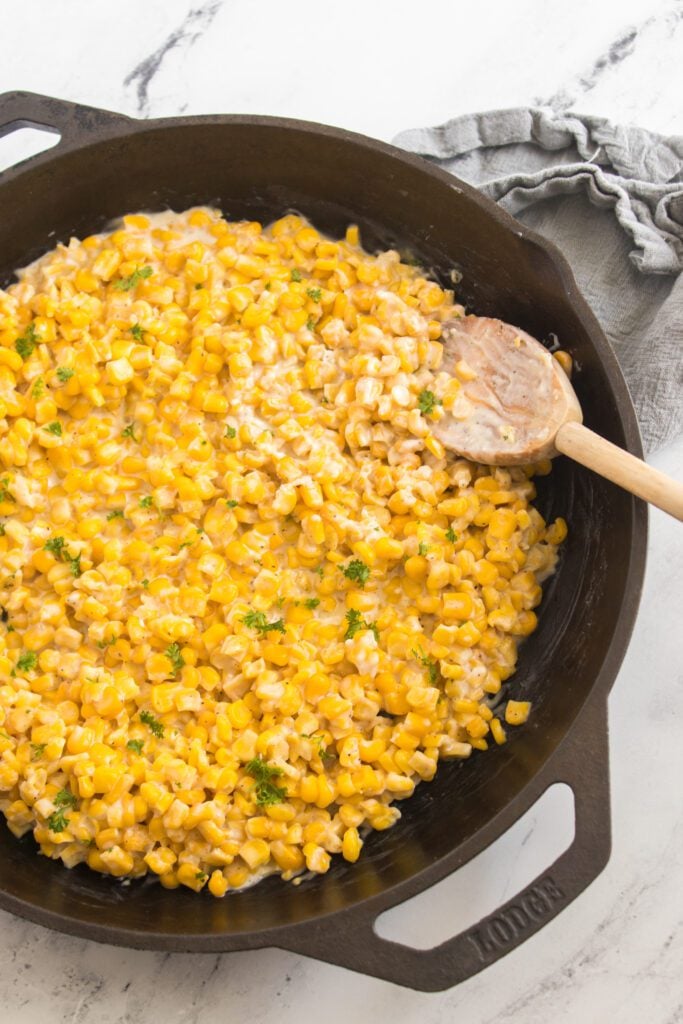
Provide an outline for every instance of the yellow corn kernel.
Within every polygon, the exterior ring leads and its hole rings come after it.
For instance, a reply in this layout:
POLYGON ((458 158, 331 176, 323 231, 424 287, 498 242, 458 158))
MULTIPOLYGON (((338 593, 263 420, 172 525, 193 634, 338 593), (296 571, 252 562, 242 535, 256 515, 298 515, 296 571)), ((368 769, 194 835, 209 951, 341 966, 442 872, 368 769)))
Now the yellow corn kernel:
POLYGON ((506 742, 506 733, 499 718, 493 718, 490 723, 490 730, 496 744, 501 745, 506 742))
POLYGON ((510 725, 521 725, 527 721, 531 708, 531 702, 527 701, 522 701, 508 700, 505 711, 505 721, 510 725))

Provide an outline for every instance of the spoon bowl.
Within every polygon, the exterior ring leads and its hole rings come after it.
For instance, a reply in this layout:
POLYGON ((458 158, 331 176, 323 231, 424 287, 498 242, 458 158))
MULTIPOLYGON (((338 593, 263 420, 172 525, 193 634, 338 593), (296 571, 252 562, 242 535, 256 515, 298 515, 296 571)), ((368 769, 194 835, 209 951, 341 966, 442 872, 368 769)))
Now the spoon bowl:
POLYGON ((523 330, 497 319, 470 315, 444 323, 442 334, 444 348, 442 369, 459 380, 461 387, 452 408, 433 424, 433 433, 447 449, 473 461, 491 465, 512 465, 529 464, 564 454, 683 521, 683 484, 673 480, 583 426, 581 406, 567 375, 561 365, 542 344, 523 330))

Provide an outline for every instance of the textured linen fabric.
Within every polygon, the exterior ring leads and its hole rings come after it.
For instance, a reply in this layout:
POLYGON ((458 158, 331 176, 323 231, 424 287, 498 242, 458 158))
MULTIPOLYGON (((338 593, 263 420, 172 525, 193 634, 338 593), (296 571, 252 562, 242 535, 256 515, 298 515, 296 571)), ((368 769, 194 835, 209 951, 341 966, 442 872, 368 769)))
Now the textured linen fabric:
POLYGON ((395 144, 422 155, 476 186, 529 226, 556 244, 568 260, 578 283, 616 351, 636 407, 646 450, 651 452, 668 443, 683 430, 683 273, 683 137, 665 137, 637 128, 614 125, 602 118, 521 108, 463 116, 437 127, 409 130, 396 137, 395 144))

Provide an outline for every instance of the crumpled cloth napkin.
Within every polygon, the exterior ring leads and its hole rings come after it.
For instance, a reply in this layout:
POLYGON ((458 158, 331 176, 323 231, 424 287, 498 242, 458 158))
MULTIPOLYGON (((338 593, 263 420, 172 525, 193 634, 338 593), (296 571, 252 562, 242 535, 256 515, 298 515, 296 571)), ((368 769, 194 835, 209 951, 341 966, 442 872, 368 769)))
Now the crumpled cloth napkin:
POLYGON ((651 453, 673 439, 683 430, 683 158, 683 137, 666 137, 637 128, 615 125, 602 118, 523 107, 458 117, 438 127, 403 131, 393 140, 396 145, 422 155, 477 187, 529 226, 554 242, 568 259, 578 283, 616 351, 635 404, 646 450, 651 453))

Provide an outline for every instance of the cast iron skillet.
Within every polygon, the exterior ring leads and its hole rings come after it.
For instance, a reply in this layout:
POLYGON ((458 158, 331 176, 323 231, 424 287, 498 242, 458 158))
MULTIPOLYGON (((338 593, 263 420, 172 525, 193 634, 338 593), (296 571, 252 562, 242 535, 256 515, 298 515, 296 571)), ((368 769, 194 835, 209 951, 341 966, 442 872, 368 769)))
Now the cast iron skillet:
MULTIPOLYGON (((540 506, 545 515, 563 514, 571 527, 558 572, 546 590, 537 631, 523 646, 514 688, 535 703, 529 725, 513 733, 509 743, 463 763, 447 763, 402 806, 403 817, 395 828, 371 836, 356 866, 335 858, 330 872, 295 887, 271 877, 254 888, 220 900, 142 882, 126 886, 80 867, 70 871, 37 855, 32 840, 17 841, 0 825, 0 906, 46 926, 96 940, 139 948, 212 952, 278 946, 421 990, 443 990, 487 966, 548 922, 596 877, 609 859, 610 845, 606 701, 632 631, 644 572, 647 522, 645 505, 575 464, 561 458, 540 489, 540 506), (576 828, 573 844, 542 876, 480 923, 428 951, 380 939, 372 927, 380 912, 427 888, 483 850, 556 781, 568 783, 574 792, 576 828)), ((0 283, 8 284, 13 271, 63 240, 96 232, 123 212, 216 203, 230 217, 268 221, 293 208, 310 217, 320 230, 339 236, 350 221, 360 224, 364 246, 408 250, 445 280, 455 265, 464 273, 457 293, 475 312, 511 321, 542 339, 555 332, 578 366, 575 383, 589 427, 640 457, 642 451, 632 404, 614 356, 559 253, 468 186, 413 156, 350 132, 298 121, 246 116, 212 116, 143 121, 26 93, 0 95, 0 136, 22 126, 41 126, 61 135, 59 146, 0 175, 0 283)))

